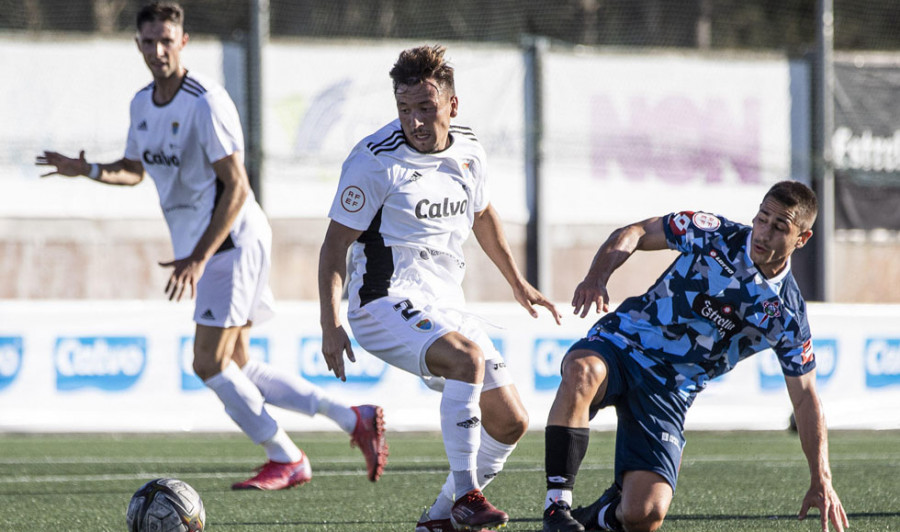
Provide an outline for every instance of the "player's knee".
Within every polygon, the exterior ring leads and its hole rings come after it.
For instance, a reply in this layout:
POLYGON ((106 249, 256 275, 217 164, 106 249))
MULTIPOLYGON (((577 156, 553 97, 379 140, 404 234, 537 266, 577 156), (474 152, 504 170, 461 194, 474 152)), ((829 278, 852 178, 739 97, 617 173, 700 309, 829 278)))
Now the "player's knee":
POLYGON ((465 340, 458 345, 451 368, 448 368, 446 378, 461 380, 465 382, 479 383, 483 381, 485 360, 483 352, 478 345, 471 341, 465 340))
POLYGON ((529 419, 527 413, 521 408, 520 410, 511 412, 508 420, 502 428, 503 433, 494 439, 507 443, 518 442, 524 436, 527 431, 529 423, 529 419))
POLYGON ((600 384, 606 375, 606 366, 596 357, 566 357, 562 367, 562 380, 565 385, 571 387, 585 387, 589 389, 596 389, 600 384))
POLYGON ((629 532, 654 532, 662 526, 665 516, 665 511, 657 505, 648 504, 636 507, 622 507, 622 523, 625 530, 629 532))

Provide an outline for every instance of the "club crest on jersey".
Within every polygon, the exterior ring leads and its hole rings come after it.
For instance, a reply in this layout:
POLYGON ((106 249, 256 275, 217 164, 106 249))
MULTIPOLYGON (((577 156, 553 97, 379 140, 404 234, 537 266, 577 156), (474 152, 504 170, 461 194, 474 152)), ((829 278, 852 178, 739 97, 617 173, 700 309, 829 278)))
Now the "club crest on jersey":
POLYGON ((719 218, 711 214, 700 212, 695 212, 692 217, 692 223, 699 229, 708 232, 714 231, 721 226, 721 222, 719 218))
POLYGON ((427 332, 431 331, 434 327, 433 323, 430 319, 426 318, 422 318, 411 324, 412 328, 419 331, 423 332, 427 332))
POLYGON ((781 316, 780 307, 780 303, 777 301, 763 301, 763 311, 765 315, 761 322, 761 325, 765 323, 767 319, 772 318, 776 318, 781 316))
POLYGON ((179 122, 175 121, 177 122, 172 122, 171 127, 173 136, 174 135, 176 135, 178 133, 180 125, 179 122))
POLYGON ((341 194, 341 206, 347 211, 353 213, 360 211, 365 204, 365 196, 362 190, 355 186, 347 186, 341 194))

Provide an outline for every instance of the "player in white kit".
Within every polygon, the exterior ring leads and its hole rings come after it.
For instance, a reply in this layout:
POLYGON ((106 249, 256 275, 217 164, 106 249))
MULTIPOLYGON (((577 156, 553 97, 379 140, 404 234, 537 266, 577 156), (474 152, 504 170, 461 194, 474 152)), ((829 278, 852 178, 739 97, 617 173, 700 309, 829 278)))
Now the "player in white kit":
POLYGON ((367 351, 393 365, 421 377, 431 388, 443 392, 440 408, 442 434, 451 472, 434 504, 423 513, 416 526, 416 532, 486 529, 504 525, 509 517, 485 500, 481 490, 498 474, 528 425, 527 415, 501 357, 492 344, 479 319, 466 312, 462 284, 466 264, 462 247, 471 232, 514 290, 515 299, 537 318, 533 304, 547 307, 559 323, 559 315, 554 306, 522 277, 512 256, 497 214, 489 200, 485 152, 470 129, 449 123, 459 108, 451 68, 445 61, 443 46, 425 46, 402 51, 391 72, 399 117, 356 145, 344 164, 337 193, 329 214, 331 220, 321 251, 319 277, 324 356, 337 377, 344 379, 343 354, 355 361, 351 345, 338 313, 346 271, 345 257, 350 247, 350 264, 348 320, 356 340, 367 351))
POLYGON ((248 356, 250 326, 272 316, 272 295, 268 285, 272 234, 269 223, 254 196, 243 163, 243 136, 236 107, 222 86, 183 67, 180 55, 189 38, 183 27, 183 10, 178 4, 165 2, 147 5, 137 14, 137 45, 155 81, 137 93, 131 104, 131 121, 124 158, 109 164, 88 164, 82 151, 77 159, 46 150, 35 163, 57 168, 45 175, 84 176, 105 184, 135 185, 142 181, 145 171, 154 179, 171 236, 175 260, 159 264, 173 269, 165 289, 170 299, 180 300, 187 290, 196 301, 195 313, 194 371, 224 404, 226 412, 253 441, 264 448, 268 460, 253 478, 233 484, 233 489, 285 489, 311 480, 309 460, 266 410, 266 403, 312 415, 320 413, 330 418, 351 435, 351 444, 360 447, 366 458, 369 480, 379 479, 388 455, 381 408, 373 405, 349 406, 325 395, 323 391, 297 375, 286 374, 248 356))

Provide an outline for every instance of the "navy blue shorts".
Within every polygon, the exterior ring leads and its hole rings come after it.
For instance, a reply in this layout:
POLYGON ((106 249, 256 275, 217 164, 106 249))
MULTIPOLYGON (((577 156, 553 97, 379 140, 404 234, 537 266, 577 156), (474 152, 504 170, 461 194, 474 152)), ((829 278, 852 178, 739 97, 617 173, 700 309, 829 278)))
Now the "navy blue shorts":
POLYGON ((618 417, 615 451, 615 481, 622 487, 625 472, 638 470, 655 472, 665 478, 674 491, 676 486, 684 442, 684 420, 689 404, 674 390, 669 389, 653 375, 642 368, 631 354, 631 350, 621 348, 608 340, 597 336, 580 340, 568 350, 591 350, 606 361, 608 367, 607 390, 601 402, 591 407, 590 418, 594 417, 599 410, 611 405, 615 407, 618 417))

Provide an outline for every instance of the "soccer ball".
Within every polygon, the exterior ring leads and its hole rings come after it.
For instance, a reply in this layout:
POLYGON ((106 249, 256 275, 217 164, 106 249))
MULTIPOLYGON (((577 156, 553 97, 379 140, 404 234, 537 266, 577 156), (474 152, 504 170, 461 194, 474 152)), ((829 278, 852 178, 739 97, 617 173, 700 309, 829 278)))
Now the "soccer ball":
POLYGON ((199 494, 188 484, 180 480, 168 478, 159 478, 148 482, 138 489, 132 497, 127 510, 126 516, 128 531, 133 532, 199 532, 203 530, 206 523, 205 509, 199 494))

